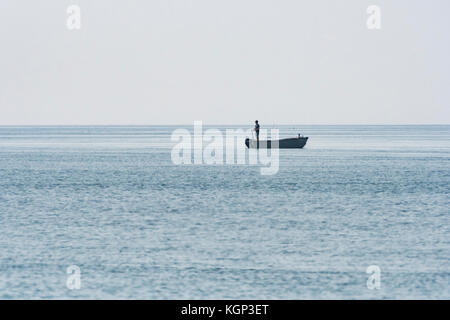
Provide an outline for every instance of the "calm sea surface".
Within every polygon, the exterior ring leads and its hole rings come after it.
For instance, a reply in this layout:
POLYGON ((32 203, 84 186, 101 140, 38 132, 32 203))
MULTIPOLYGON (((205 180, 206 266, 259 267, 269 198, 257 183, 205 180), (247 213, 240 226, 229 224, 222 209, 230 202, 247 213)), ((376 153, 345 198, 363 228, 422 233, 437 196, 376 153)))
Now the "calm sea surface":
POLYGON ((303 150, 280 150, 280 167, 277 175, 261 176, 259 165, 174 165, 171 160, 171 133, 178 127, 166 126, 131 126, 67 127, 0 127, 0 299, 60 298, 231 299, 400 298, 450 298, 450 126, 279 126, 282 137, 294 136, 300 131, 311 138, 303 150), (366 268, 374 264, 381 269, 380 290, 368 290, 366 268), (81 271, 81 289, 68 290, 66 267, 77 265, 81 271))

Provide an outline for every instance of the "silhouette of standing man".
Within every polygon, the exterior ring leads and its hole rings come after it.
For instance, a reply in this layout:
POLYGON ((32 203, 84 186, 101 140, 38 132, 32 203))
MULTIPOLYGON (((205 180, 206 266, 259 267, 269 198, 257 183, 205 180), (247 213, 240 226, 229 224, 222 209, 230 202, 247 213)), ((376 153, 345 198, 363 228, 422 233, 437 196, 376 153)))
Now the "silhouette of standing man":
POLYGON ((254 131, 256 132, 257 146, 258 149, 259 147, 259 134, 260 126, 258 122, 258 120, 256 120, 255 123, 254 131))

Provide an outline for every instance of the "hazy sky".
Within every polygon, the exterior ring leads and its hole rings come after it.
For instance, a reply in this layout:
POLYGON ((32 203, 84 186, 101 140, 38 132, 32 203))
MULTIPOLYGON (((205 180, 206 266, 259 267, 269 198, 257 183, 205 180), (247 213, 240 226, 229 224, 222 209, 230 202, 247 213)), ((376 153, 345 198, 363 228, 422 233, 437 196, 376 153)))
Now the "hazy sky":
POLYGON ((450 0, 421 1, 407 0, 309 0, 121 0, 0 0, 0 125, 46 124, 191 124, 195 120, 203 120, 205 124, 250 124, 256 119, 268 124, 375 124, 450 123, 450 0), (81 29, 69 31, 66 25, 67 7, 73 3, 81 7, 81 29), (366 25, 368 6, 374 4, 381 7, 381 30, 369 30, 366 25))

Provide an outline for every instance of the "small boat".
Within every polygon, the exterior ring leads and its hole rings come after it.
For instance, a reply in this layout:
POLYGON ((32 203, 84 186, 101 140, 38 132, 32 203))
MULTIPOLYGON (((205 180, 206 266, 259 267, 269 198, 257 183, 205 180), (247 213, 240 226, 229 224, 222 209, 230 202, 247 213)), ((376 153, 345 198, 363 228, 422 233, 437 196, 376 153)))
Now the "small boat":
MULTIPOLYGON (((273 148, 278 148, 282 149, 287 148, 303 148, 305 145, 308 139, 308 137, 298 137, 296 138, 291 138, 276 140, 260 140, 259 143, 259 148, 272 148, 272 144, 273 144, 273 148), (278 142, 278 146, 276 145, 278 142)), ((257 144, 257 140, 246 138, 245 143, 248 149, 249 148, 258 148, 257 144)))

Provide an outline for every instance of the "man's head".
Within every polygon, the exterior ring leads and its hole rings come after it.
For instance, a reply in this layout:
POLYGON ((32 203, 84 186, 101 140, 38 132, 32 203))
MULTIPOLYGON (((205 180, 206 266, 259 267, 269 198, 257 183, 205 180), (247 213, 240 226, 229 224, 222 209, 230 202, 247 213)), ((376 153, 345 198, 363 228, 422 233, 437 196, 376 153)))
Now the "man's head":
POLYGON ((258 120, 255 120, 255 124, 258 124, 258 120))

